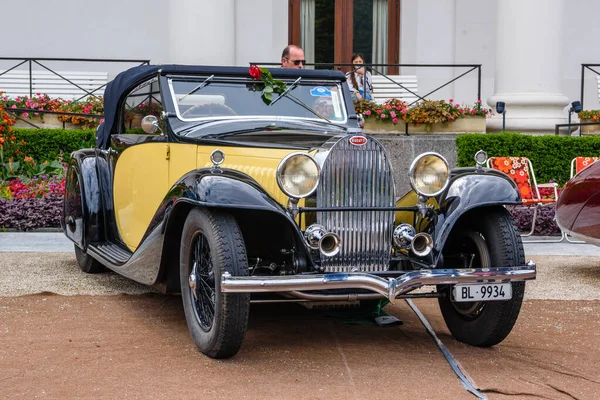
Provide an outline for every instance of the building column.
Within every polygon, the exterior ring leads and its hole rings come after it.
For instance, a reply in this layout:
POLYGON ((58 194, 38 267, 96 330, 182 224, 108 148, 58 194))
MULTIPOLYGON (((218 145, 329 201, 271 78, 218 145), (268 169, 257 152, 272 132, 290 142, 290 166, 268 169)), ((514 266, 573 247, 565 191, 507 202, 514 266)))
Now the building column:
MULTIPOLYGON (((495 85, 495 93, 486 101, 494 109, 498 101, 503 101, 506 105, 506 130, 534 132, 554 132, 555 124, 567 122, 567 116, 564 109, 569 103, 569 99, 561 93, 560 85, 561 79, 561 40, 564 0, 503 0, 497 2, 497 39, 495 85)), ((488 121, 488 131, 497 131, 502 129, 502 115, 496 115, 488 121)))
POLYGON ((169 59, 164 63, 215 65, 233 65, 235 61, 235 0, 202 1, 194 0, 170 0, 168 10, 169 32, 170 46, 169 59))

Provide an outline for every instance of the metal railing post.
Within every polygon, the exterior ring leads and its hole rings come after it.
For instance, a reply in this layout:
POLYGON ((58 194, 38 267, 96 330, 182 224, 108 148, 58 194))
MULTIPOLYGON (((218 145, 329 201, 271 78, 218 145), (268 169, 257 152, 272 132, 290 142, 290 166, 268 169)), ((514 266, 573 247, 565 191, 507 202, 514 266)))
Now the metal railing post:
POLYGON ((580 99, 582 107, 583 110, 584 100, 584 90, 585 70, 585 64, 582 64, 581 67, 581 76, 580 95, 580 99))
POLYGON ((32 61, 30 58, 28 62, 29 68, 29 89, 30 97, 33 97, 33 91, 32 66, 32 61))

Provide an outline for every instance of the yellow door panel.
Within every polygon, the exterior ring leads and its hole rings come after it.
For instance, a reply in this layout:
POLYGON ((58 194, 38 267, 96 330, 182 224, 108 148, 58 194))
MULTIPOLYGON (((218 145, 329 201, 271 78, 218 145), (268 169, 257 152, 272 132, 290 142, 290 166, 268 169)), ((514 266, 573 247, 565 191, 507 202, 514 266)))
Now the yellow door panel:
POLYGON ((168 161, 165 157, 168 144, 164 143, 148 143, 132 146, 124 150, 118 159, 115 169, 113 187, 115 215, 118 228, 122 239, 132 252, 136 249, 147 229, 151 220, 165 196, 169 188, 168 181, 168 161))

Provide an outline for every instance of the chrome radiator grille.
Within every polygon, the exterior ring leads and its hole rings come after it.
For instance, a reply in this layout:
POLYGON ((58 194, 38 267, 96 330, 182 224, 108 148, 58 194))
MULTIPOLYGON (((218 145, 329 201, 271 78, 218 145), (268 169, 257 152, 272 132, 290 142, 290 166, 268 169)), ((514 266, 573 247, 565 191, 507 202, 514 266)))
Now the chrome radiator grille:
MULTIPOLYGON (((392 168, 387 154, 381 145, 374 138, 359 136, 358 142, 366 140, 366 144, 356 145, 351 143, 351 139, 358 138, 349 136, 341 139, 330 148, 322 166, 321 179, 317 192, 317 207, 394 207, 395 193, 392 168)), ((317 213, 317 220, 327 231, 337 233, 341 239, 341 250, 336 256, 328 257, 321 255, 321 264, 326 272, 375 271, 383 271, 389 268, 391 253, 394 211, 333 211, 317 213)))

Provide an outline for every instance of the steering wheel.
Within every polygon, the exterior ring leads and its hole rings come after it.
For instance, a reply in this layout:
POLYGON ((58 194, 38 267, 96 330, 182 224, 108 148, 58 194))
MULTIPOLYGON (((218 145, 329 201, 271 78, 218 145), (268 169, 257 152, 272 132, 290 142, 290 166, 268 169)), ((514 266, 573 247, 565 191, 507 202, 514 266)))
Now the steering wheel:
POLYGON ((227 105, 215 103, 209 103, 207 104, 199 104, 191 107, 185 111, 182 115, 182 117, 190 118, 195 117, 201 117, 224 116, 234 116, 238 114, 227 105))

